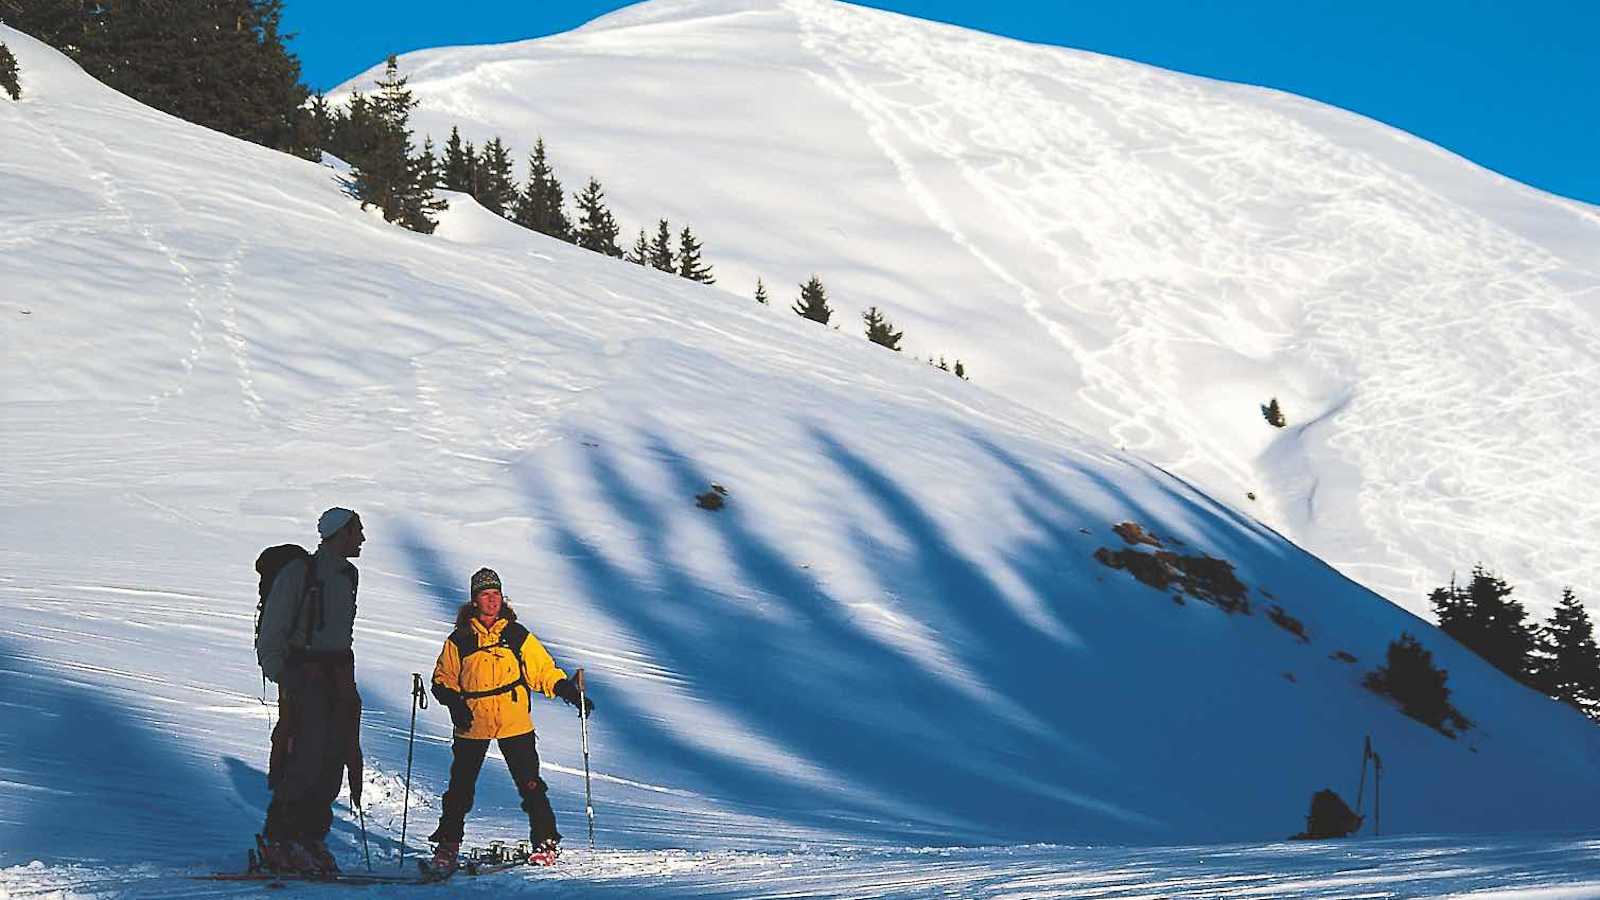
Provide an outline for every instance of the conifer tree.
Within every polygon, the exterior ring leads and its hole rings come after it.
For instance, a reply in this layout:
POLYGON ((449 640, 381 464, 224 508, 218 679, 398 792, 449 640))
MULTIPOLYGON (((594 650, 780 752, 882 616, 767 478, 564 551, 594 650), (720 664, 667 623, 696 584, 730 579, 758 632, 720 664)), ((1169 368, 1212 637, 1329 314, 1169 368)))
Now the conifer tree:
POLYGON ((437 226, 437 220, 433 218, 433 214, 447 207, 447 203, 434 194, 443 174, 431 137, 425 139, 422 153, 410 161, 410 180, 402 194, 401 201, 402 214, 399 220, 406 228, 431 235, 437 226))
MULTIPOLYGON (((429 213, 440 208, 433 199, 433 184, 437 179, 437 167, 428 144, 427 162, 411 154, 409 112, 417 104, 407 86, 407 78, 399 74, 396 57, 390 56, 386 62, 385 75, 377 84, 378 94, 362 105, 361 119, 365 119, 364 134, 354 134, 366 144, 355 149, 350 159, 355 191, 364 206, 378 206, 387 221, 396 222, 418 231, 431 232, 435 224, 429 213)), ((356 99, 353 95, 349 120, 353 129, 358 119, 356 99)))
POLYGON ((953 372, 957 377, 967 381, 966 369, 961 360, 957 359, 955 362, 953 372))
POLYGON ((761 278, 758 277, 754 298, 757 303, 764 305, 770 305, 770 299, 761 278))
POLYGON ((472 186, 471 178, 473 166, 472 161, 473 152, 470 143, 464 145, 457 126, 453 126, 446 144, 442 168, 442 186, 448 190, 470 193, 472 186))
POLYGON ((1365 684, 1369 689, 1388 695, 1400 703, 1402 711, 1409 716, 1442 731, 1451 720, 1464 727, 1466 722, 1449 703, 1450 690, 1447 686, 1448 674, 1434 665, 1431 653, 1410 633, 1402 633, 1400 637, 1388 645, 1385 666, 1365 677, 1365 684))
POLYGON ((17 60, 13 54, 4 43, 0 43, 0 89, 4 89, 10 96, 12 100, 19 100, 21 93, 17 60))
POLYGON ((513 174, 510 152, 499 138, 495 137, 486 143, 477 159, 476 174, 473 195, 481 205, 497 215, 508 217, 508 208, 514 202, 517 192, 513 174))
POLYGON ((562 187, 547 159, 545 144, 541 136, 530 155, 528 183, 517 199, 514 220, 520 225, 561 240, 572 242, 574 238, 572 224, 564 209, 565 194, 562 187))
POLYGON ((657 231, 650 244, 650 265, 658 270, 671 273, 676 272, 670 226, 667 219, 659 219, 657 231))
POLYGON ((1462 589, 1453 580, 1449 588, 1438 588, 1429 596, 1442 630, 1507 675, 1526 684, 1530 682, 1530 658, 1534 643, 1534 628, 1524 623, 1526 611, 1519 601, 1510 599, 1513 588, 1480 566, 1475 566, 1471 583, 1462 589))
POLYGON ((802 317, 826 325, 831 317, 832 311, 827 301, 826 290, 818 277, 814 274, 806 284, 802 285, 800 295, 792 310, 802 317))
POLYGON ((592 176, 583 192, 574 194, 579 213, 579 220, 575 228, 578 246, 616 258, 623 257, 623 251, 617 244, 619 227, 604 201, 604 191, 598 179, 592 176))
POLYGON ((701 261, 700 256, 701 247, 699 241, 695 240, 694 232, 689 230, 689 226, 685 225, 682 231, 678 232, 678 275, 691 281, 697 281, 703 284, 717 284, 717 277, 711 274, 711 266, 701 261))
POLYGON ((635 243, 632 248, 625 256, 626 261, 642 266, 648 266, 650 252, 648 239, 643 228, 641 228, 635 243))
POLYGON ((90 75, 141 102, 197 124, 279 150, 308 155, 296 142, 311 131, 305 122, 311 112, 303 107, 309 92, 300 81, 300 66, 280 30, 283 0, 165 0, 158 2, 51 0, 0 0, 0 19, 62 50, 90 75))
POLYGON ((332 152, 335 124, 335 113, 322 91, 317 91, 312 97, 304 120, 307 132, 306 138, 301 142, 306 152, 305 157, 319 162, 323 151, 332 152))
POLYGON ((1577 707, 1591 718, 1600 720, 1600 650, 1595 641, 1593 624, 1582 604, 1568 587, 1547 622, 1539 629, 1533 665, 1535 686, 1553 698, 1577 707))
POLYGON ((900 350, 899 343, 902 337, 902 332, 894 331, 892 324, 879 311, 875 304, 862 314, 862 318, 866 327, 866 335, 869 341, 896 351, 900 350))

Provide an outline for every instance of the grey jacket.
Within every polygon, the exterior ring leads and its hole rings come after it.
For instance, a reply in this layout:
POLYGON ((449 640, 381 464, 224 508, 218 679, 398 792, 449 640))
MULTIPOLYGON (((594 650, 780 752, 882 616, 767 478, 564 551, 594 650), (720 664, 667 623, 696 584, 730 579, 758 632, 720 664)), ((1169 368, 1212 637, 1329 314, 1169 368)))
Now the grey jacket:
POLYGON ((263 611, 256 646, 259 665, 267 678, 278 682, 290 653, 296 650, 327 651, 349 650, 352 646, 359 571, 350 562, 327 551, 325 546, 320 546, 309 560, 321 584, 320 603, 304 595, 308 565, 298 562, 289 563, 279 571, 269 592, 263 611))

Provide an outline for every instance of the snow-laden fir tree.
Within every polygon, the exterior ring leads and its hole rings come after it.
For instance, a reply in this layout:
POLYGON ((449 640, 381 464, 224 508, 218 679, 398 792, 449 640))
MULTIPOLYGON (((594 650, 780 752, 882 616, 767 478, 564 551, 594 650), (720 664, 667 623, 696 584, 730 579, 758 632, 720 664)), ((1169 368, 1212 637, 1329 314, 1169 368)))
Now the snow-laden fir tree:
POLYGON ((19 100, 21 93, 17 60, 13 54, 4 43, 0 43, 0 89, 4 89, 10 96, 12 100, 19 100))
POLYGON ((617 241, 620 228, 604 202, 604 191, 598 179, 591 176, 584 190, 574 194, 579 215, 576 230, 576 243, 581 247, 616 258, 621 258, 624 254, 617 241))
POLYGON ((537 139, 529 160, 529 173, 527 183, 517 199, 513 218, 518 224, 552 237, 569 242, 574 242, 573 226, 565 211, 565 197, 563 188, 547 158, 546 146, 541 136, 537 139))
POLYGON ((892 323, 874 305, 862 314, 866 336, 869 341, 896 351, 900 350, 899 344, 902 337, 902 332, 894 331, 892 323))
POLYGON ((754 298, 757 303, 764 305, 770 305, 770 299, 764 285, 762 279, 758 277, 754 298))
POLYGON ((1539 629, 1533 664, 1534 683, 1537 688, 1553 698, 1576 707, 1592 718, 1600 720, 1600 649, 1595 642, 1593 624, 1582 604, 1569 587, 1544 625, 1539 629))
POLYGON ((514 201, 517 193, 510 151, 498 136, 485 143, 477 160, 475 189, 473 195, 483 207, 501 217, 509 217, 508 209, 514 201))
POLYGON ((675 272, 674 257, 670 225, 667 219, 659 219, 656 233, 651 240, 649 254, 649 262, 652 267, 665 272, 675 272))
POLYGON ((798 299, 792 308, 794 312, 804 318, 826 325, 831 317, 832 311, 827 300, 826 290, 818 277, 814 274, 801 288, 801 292, 798 299))
POLYGON ((679 245, 676 258, 676 272, 680 277, 706 284, 714 284, 715 280, 711 266, 702 262, 702 246, 694 236, 690 227, 686 225, 679 234, 679 245))
POLYGON ((650 257, 649 240, 643 228, 641 228, 634 244, 624 257, 627 261, 642 266, 648 266, 650 257))

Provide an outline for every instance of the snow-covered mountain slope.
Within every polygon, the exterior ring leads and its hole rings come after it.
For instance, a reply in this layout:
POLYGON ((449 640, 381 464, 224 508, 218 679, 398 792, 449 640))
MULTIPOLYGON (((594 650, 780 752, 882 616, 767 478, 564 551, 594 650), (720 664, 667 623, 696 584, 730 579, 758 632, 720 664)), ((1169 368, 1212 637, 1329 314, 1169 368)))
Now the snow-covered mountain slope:
MULTIPOLYGON (((401 59, 421 104, 414 121, 442 142, 453 124, 477 143, 499 134, 523 156, 542 133, 569 188, 601 175, 628 237, 660 216, 695 225, 724 288, 748 298, 759 275, 783 302, 813 271, 823 275, 846 331, 860 332, 859 312, 875 303, 905 330, 908 352, 962 357, 982 385, 1155 461, 1280 530, 1370 588, 1421 614, 1428 591, 1480 561, 1512 581, 1531 610, 1549 611, 1564 585, 1599 591, 1600 546, 1585 533, 1600 502, 1600 322, 1600 210, 1530 190, 1383 124, 1290 95, 1172 73, 1090 53, 1033 45, 826 0, 655 0, 597 20, 572 33, 522 43, 420 51, 401 59), (1278 397, 1290 427, 1273 430, 1257 408, 1278 397)), ((377 68, 350 83, 369 87, 377 68)))
MULTIPOLYGON (((593 736, 598 838, 604 847, 713 849, 1057 841, 1160 843, 1277 838, 1299 827, 1311 791, 1331 785, 1352 796, 1364 736, 1384 754, 1383 818, 1387 832, 1567 829, 1600 825, 1600 744, 1581 716, 1508 681, 1416 619, 1187 483, 986 388, 771 308, 545 240, 459 202, 434 237, 404 232, 357 208, 332 170, 229 139, 133 104, 28 37, 0 27, 22 64, 24 101, 0 103, 0 419, 0 863, 232 864, 262 816, 268 715, 250 643, 256 551, 310 534, 317 510, 338 503, 362 511, 367 530, 357 641, 375 854, 394 859, 413 672, 428 672, 473 568, 497 567, 513 604, 565 666, 588 666, 598 707, 593 736), (1096 549, 1125 550, 1112 525, 1135 521, 1177 550, 1231 560, 1255 611, 1247 616, 1147 587, 1094 561, 1096 549), (1453 740, 1412 721, 1359 683, 1402 629, 1422 634, 1475 727, 1453 740), (1274 602, 1305 624, 1306 643, 1268 620, 1274 602), (729 491, 722 511, 695 507, 713 481, 729 491)), ((570 838, 583 834, 578 724, 564 705, 541 702, 534 711, 555 806, 570 838)), ((419 716, 409 838, 429 832, 448 767, 448 721, 432 707, 419 716)), ((469 828, 475 840, 521 832, 512 785, 489 766, 469 828)), ((354 821, 342 809, 335 837, 347 862, 357 858, 354 821)))

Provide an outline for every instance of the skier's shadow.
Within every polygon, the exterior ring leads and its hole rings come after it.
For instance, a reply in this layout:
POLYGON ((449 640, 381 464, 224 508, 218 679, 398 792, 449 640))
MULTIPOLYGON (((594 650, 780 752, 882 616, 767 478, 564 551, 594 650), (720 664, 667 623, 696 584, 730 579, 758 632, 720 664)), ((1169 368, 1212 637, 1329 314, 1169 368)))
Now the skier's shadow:
MULTIPOLYGON (((267 788, 265 772, 235 757, 224 757, 223 764, 237 799, 247 807, 258 812, 263 822, 271 795, 267 788)), ((340 837, 356 851, 362 850, 362 835, 359 825, 352 821, 356 814, 347 804, 339 803, 339 811, 344 814, 335 816, 331 833, 340 837)), ((398 855, 399 842, 375 830, 368 830, 367 841, 372 852, 383 858, 398 855)), ((345 866, 350 866, 350 861, 346 860, 345 866)))

